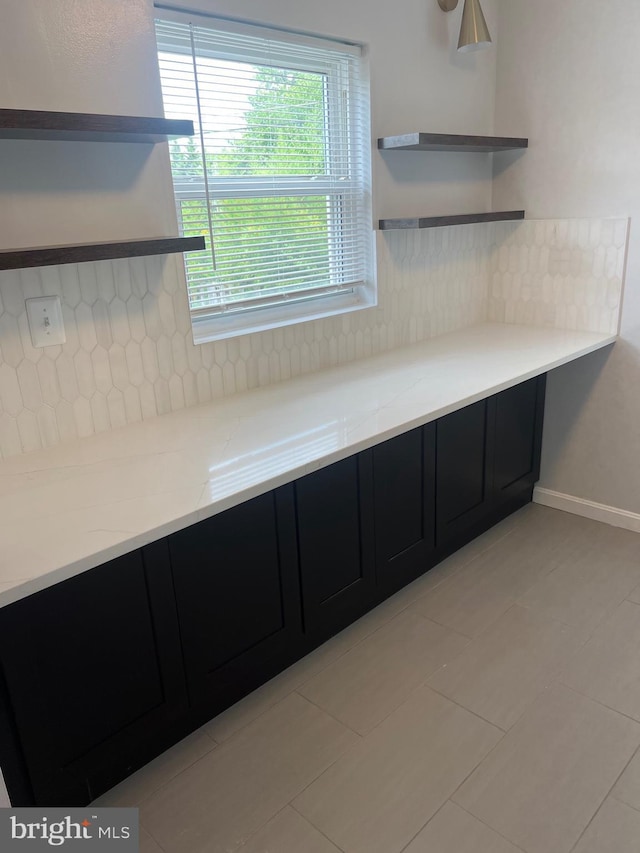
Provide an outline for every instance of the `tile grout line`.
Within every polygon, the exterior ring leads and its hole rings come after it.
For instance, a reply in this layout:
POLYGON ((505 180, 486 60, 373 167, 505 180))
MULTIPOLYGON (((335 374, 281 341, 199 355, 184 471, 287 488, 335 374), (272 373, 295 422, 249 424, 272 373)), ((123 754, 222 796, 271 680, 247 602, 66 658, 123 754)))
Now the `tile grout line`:
MULTIPOLYGON (((509 733, 525 715, 546 690, 556 683, 566 686, 560 680, 561 672, 549 675, 549 680, 544 683, 540 690, 532 699, 516 720, 507 728, 482 716, 482 715, 454 699, 428 682, 449 664, 444 664, 427 679, 426 685, 435 692, 493 726, 503 731, 505 735, 509 733)), ((556 625, 569 628, 573 631, 581 631, 577 628, 552 617, 541 616, 534 611, 524 607, 515 601, 500 619, 516 607, 521 607, 531 614, 533 618, 548 625, 556 625)), ((470 645, 481 638, 484 634, 489 632, 497 623, 493 623, 486 628, 464 648, 457 657, 462 656, 470 645)), ((575 656, 581 652, 589 641, 590 636, 581 641, 579 646, 566 662, 565 666, 569 665, 575 656)), ((454 658, 451 663, 455 662, 454 658)))
MULTIPOLYGON (((626 599, 622 599, 601 617, 598 620, 591 628, 584 628, 579 625, 567 622, 556 617, 544 617, 536 611, 535 607, 522 602, 522 598, 527 594, 523 592, 523 596, 517 599, 514 603, 528 611, 539 618, 545 618, 549 620, 554 621, 568 628, 579 631, 584 631, 587 636, 583 645, 586 645, 593 637, 598 628, 608 619, 612 616, 615 611, 626 599)), ((554 570, 549 574, 552 574, 554 570)))
MULTIPOLYGON (((614 796, 612 792, 616 785, 635 757, 640 751, 640 744, 634 751, 606 793, 604 797, 587 824, 572 847, 569 853, 575 849, 586 832, 591 825, 602 808, 607 799, 611 796, 620 802, 625 803, 614 796)), ((588 696, 556 679, 557 683, 574 694, 593 702, 598 705, 635 723, 640 726, 640 721, 609 706, 592 697, 588 696)))
POLYGON ((630 715, 610 706, 605 703, 574 688, 566 684, 557 677, 555 678, 554 683, 571 692, 605 709, 634 723, 640 728, 640 720, 631 716, 630 715))
POLYGON ((167 853, 167 852, 150 830, 143 826, 143 825, 139 817, 139 828, 143 830, 153 841, 163 853, 167 853))
POLYGON ((242 853, 242 849, 255 838, 255 836, 267 826, 267 824, 274 820, 286 810, 290 804, 286 804, 269 818, 249 835, 240 845, 239 847, 235 848, 236 853, 242 853))
MULTIPOLYGON (((511 839, 506 836, 493 827, 484 820, 471 812, 459 803, 456 802, 455 805, 476 820, 500 837, 516 848, 516 850, 521 851, 521 853, 527 853, 527 851, 511 839)), ((453 803, 453 800, 448 800, 453 803)))
MULTIPOLYGON (((640 814, 640 808, 637 807, 621 799, 620 797, 613 793, 613 789, 609 792, 608 797, 612 797, 614 799, 619 803, 628 807, 639 814, 640 814)), ((629 766, 629 765, 638 754, 640 747, 634 754, 620 776, 616 781, 615 786, 629 766)))
MULTIPOLYGON (((385 627, 404 611, 399 611, 398 613, 391 616, 380 625, 372 629, 370 633, 359 639, 352 645, 349 646, 334 659, 329 662, 312 675, 300 681, 296 681, 295 685, 290 689, 288 693, 275 701, 239 728, 226 738, 221 741, 216 741, 218 745, 229 742, 233 739, 248 726, 262 717, 263 715, 290 696, 295 693, 308 701, 312 701, 299 692, 302 687, 325 671, 331 666, 339 661, 362 643, 369 639, 380 630, 385 627)), ((262 686, 266 686, 273 680, 286 673, 286 669, 268 681, 262 686)), ((294 666, 305 661, 306 656, 291 664, 294 666)), ((337 634, 327 640, 324 645, 337 638, 340 634, 337 634)), ((253 691, 238 702, 238 704, 253 695, 253 691)), ((207 726, 214 722, 217 717, 214 718, 203 725, 207 726)), ((318 648, 313 650, 308 654, 312 654, 322 648, 320 645, 318 648)), ((233 705, 228 709, 220 714, 225 713, 236 706, 233 705)), ((368 614, 365 614, 361 619, 365 619, 368 614)), ((357 622, 351 624, 357 625, 357 622)), ((321 707, 320 710, 325 711, 321 707)))
POLYGON ((448 799, 443 802, 429 818, 420 828, 410 840, 401 849, 398 853, 403 853, 413 842, 422 831, 431 823, 444 807, 449 800, 448 799))
POLYGON ((294 810, 296 814, 313 828, 332 844, 341 853, 348 853, 341 847, 323 831, 318 827, 307 817, 298 810, 292 802, 291 802, 286 805, 294 810))
MULTIPOLYGON (((487 753, 470 771, 455 789, 449 796, 449 799, 457 805, 461 805, 454 798, 467 781, 476 771, 492 754, 502 743, 504 739, 509 732, 503 732, 502 736, 487 753)), ((502 730, 495 726, 500 732, 502 730)))
MULTIPOLYGON (((214 746, 170 778, 165 780, 161 785, 150 792, 145 794, 138 802, 138 808, 150 798, 161 791, 197 764, 206 759, 216 752, 220 745, 214 742, 214 746)), ((151 835, 150 830, 144 827, 146 831, 151 835)))
POLYGON ((611 787, 608 791, 582 832, 569 852, 574 851, 582 838, 585 834, 601 810, 607 799, 611 796, 619 802, 618 798, 613 796, 612 792, 616 785, 631 763, 640 750, 640 745, 633 753, 620 773, 619 773, 611 787))
POLYGON ((319 711, 332 719, 340 725, 357 736, 361 740, 366 736, 354 729, 348 724, 342 720, 341 720, 329 711, 318 704, 313 700, 301 693, 297 689, 292 692, 304 701, 309 703, 319 711))
MULTIPOLYGON (((501 726, 483 717, 478 713, 466 707, 456 700, 450 697, 431 685, 426 681, 421 687, 425 686, 441 697, 485 723, 491 726, 501 732, 503 736, 509 733, 510 729, 505 729, 501 726)), ((429 678, 433 677, 434 673, 429 678)), ((503 739, 501 738, 499 742, 503 739)))
POLYGON ((272 821, 289 809, 293 810, 300 818, 313 829, 318 832, 332 844, 341 853, 346 853, 337 845, 323 832, 316 827, 290 803, 286 803, 285 805, 269 818, 258 828, 238 847, 232 853, 242 853, 243 848, 253 840, 259 832, 260 832, 272 821))

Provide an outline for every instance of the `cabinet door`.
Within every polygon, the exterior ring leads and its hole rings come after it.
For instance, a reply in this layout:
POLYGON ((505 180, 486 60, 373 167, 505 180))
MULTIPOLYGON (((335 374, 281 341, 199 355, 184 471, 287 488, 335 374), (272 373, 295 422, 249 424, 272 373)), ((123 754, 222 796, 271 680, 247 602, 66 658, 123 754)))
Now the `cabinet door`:
POLYGON ((291 490, 284 488, 261 496, 170 536, 169 544, 190 700, 199 714, 209 718, 235 702, 285 666, 300 634, 300 611, 295 546, 295 530, 291 490))
MULTIPOLYGON (((186 707, 179 638, 166 546, 160 543, 142 551, 133 552, 0 610, 0 656, 4 684, 0 692, 9 704, 5 717, 10 715, 25 761, 32 790, 32 802, 42 805, 84 805, 158 753, 160 744, 164 745, 164 734, 186 707)), ((13 800, 15 805, 29 804, 24 790, 13 800)))
POLYGON ((375 588, 372 513, 371 452, 367 451, 327 467, 296 481, 295 487, 305 635, 315 640, 326 638, 354 620, 372 606, 375 588))
POLYGON ((380 592, 385 595, 398 589, 432 567, 435 539, 435 423, 422 428, 416 429, 380 444, 373 449, 376 561, 377 581, 380 592))
POLYGON ((492 433, 490 421, 491 408, 489 400, 483 400, 437 420, 436 453, 436 538, 438 548, 446 548, 466 542, 470 535, 475 535, 474 529, 489 511, 491 498, 492 442, 492 433))
POLYGON ((546 375, 520 384, 495 396, 495 443, 493 485, 495 499, 499 505, 505 503, 524 491, 532 489, 539 476, 546 375))

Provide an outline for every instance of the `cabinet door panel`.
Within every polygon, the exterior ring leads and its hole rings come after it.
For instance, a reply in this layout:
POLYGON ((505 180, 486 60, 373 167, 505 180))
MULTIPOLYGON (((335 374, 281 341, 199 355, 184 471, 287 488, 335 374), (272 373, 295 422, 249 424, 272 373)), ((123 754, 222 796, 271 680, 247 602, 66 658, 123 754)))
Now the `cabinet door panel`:
POLYGON ((314 637, 329 636, 361 614, 371 605, 374 589, 374 576, 371 513, 371 489, 370 452, 346 459, 296 481, 295 489, 305 632, 314 637))
POLYGON ((135 766, 135 755, 186 708, 176 616, 171 600, 171 580, 166 558, 148 566, 139 550, 101 566, 3 609, 0 615, 0 657, 7 691, 37 803, 50 804, 84 803, 123 777, 135 766))
POLYGON ((519 490, 532 487, 539 475, 540 450, 542 431, 542 419, 544 400, 545 377, 543 376, 518 385, 501 393, 496 396, 496 436, 494 466, 494 491, 499 502, 519 490))
POLYGON ((426 571, 432 564, 435 528, 434 508, 435 474, 435 424, 416 429, 376 446, 373 451, 377 579, 379 587, 385 592, 393 591, 426 571))
POLYGON ((467 529, 473 527, 487 510, 487 503, 490 497, 490 463, 491 443, 489 439, 489 420, 490 408, 488 400, 484 400, 437 420, 437 478, 436 497, 437 541, 438 547, 445 545, 467 529))
POLYGON ((287 491, 279 490, 261 496, 168 537, 190 697, 196 706, 206 706, 214 715, 269 677, 271 665, 287 653, 287 644, 299 634, 300 622, 296 573, 293 516, 287 491), (284 530, 287 512, 291 516, 289 531, 284 530))

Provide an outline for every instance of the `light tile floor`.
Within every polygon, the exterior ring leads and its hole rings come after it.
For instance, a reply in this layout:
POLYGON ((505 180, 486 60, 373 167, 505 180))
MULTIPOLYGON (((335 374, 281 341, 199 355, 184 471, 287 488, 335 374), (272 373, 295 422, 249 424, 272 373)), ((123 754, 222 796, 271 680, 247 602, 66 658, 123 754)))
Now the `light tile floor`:
POLYGON ((140 806, 143 853, 479 853, 638 853, 640 843, 640 536, 532 504, 493 529, 102 797, 96 804, 140 806))

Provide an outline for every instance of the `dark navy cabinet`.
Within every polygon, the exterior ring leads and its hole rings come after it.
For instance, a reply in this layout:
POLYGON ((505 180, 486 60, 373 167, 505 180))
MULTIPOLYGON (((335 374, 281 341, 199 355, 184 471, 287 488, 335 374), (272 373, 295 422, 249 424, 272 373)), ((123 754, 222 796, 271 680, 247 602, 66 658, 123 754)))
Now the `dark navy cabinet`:
POLYGON ((329 466, 294 482, 299 562, 305 635, 312 641, 325 639, 352 622, 372 606, 375 596, 375 573, 373 533, 371 454, 367 451, 329 466))
POLYGON ((373 448, 373 460, 376 566, 379 595, 383 597, 394 592, 429 569, 433 565, 435 542, 435 423, 400 435, 373 448))
POLYGON ((0 673, 0 752, 9 793, 15 805, 41 804, 65 806, 89 802, 168 746, 165 735, 188 709, 172 583, 165 542, 127 555, 3 608, 0 612, 0 673))
POLYGON ((270 492, 199 523, 169 537, 168 542, 190 704, 199 718, 209 719, 258 686, 281 669, 297 646, 301 635, 301 617, 295 534, 290 491, 286 488, 270 492))

